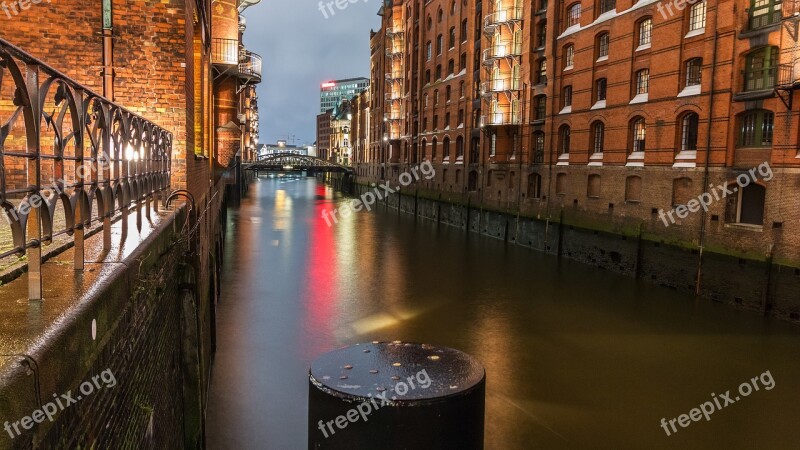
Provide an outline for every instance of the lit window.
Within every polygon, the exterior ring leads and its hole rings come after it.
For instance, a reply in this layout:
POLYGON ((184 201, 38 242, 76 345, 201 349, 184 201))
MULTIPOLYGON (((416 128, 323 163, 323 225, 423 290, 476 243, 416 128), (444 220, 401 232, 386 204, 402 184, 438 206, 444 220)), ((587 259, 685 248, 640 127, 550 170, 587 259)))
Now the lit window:
POLYGON ((702 58, 695 58, 688 61, 686 65, 686 86, 692 86, 701 84, 702 65, 702 58))
POLYGON ((689 16, 689 27, 690 31, 700 30, 705 28, 706 18, 706 0, 699 2, 692 5, 689 16))
POLYGON ((643 94, 647 94, 649 91, 649 69, 642 69, 636 73, 636 95, 643 94))
POLYGON ((639 46, 642 46, 651 44, 652 36, 652 21, 649 17, 639 23, 639 38, 638 40, 639 46))

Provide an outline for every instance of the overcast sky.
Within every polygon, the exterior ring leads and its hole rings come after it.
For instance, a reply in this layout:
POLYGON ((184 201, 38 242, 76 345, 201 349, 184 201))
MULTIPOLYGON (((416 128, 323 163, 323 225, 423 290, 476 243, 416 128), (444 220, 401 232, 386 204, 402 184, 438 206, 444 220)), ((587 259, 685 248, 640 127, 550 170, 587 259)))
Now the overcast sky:
POLYGON ((320 108, 319 94, 320 84, 327 80, 369 76, 369 30, 380 27, 380 18, 377 14, 381 4, 381 0, 360 0, 355 3, 347 2, 346 9, 338 10, 327 18, 319 11, 319 0, 264 0, 246 10, 247 28, 243 39, 247 48, 263 57, 262 82, 258 87, 260 143, 274 143, 292 133, 296 138, 296 144, 312 144, 315 140, 315 120, 320 108))

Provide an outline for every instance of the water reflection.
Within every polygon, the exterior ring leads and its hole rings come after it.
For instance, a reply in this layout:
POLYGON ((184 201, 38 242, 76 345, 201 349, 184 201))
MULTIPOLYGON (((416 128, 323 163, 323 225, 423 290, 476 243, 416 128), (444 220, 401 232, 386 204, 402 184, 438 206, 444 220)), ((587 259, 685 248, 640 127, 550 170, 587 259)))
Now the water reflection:
POLYGON ((354 214, 330 228, 321 217, 342 201, 334 192, 310 179, 260 179, 229 221, 223 300, 219 309, 218 350, 212 386, 209 419, 209 448, 300 449, 306 446, 307 368, 318 354, 356 342, 402 339, 455 347, 477 356, 487 367, 487 449, 660 448, 798 448, 792 433, 800 416, 798 377, 800 373, 800 333, 789 325, 714 304, 575 263, 560 262, 548 256, 384 210, 354 214), (697 422, 668 438, 659 425, 662 417, 673 418, 706 401, 712 392, 729 390, 769 369, 777 382, 774 390, 759 392, 716 414, 710 422, 697 422))

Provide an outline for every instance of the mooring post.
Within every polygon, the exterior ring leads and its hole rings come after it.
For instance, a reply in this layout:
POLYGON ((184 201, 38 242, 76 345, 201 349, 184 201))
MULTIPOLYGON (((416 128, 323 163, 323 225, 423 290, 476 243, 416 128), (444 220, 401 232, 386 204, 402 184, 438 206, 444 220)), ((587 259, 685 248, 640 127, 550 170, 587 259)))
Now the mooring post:
POLYGON ((485 398, 485 369, 473 356, 450 348, 396 341, 389 343, 375 341, 369 344, 359 344, 322 355, 312 364, 309 375, 308 449, 430 449, 483 450, 485 398))

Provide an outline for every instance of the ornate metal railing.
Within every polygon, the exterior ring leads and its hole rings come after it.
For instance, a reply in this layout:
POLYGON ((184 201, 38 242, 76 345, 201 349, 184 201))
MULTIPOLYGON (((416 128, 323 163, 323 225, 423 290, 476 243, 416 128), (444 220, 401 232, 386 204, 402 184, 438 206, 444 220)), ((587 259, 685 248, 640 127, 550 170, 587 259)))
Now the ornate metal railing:
POLYGON ((169 192, 173 136, 165 130, 83 86, 0 38, 0 215, 6 219, 0 221, 0 265, 13 263, 12 258, 27 257, 29 299, 42 299, 42 279, 41 272, 43 248, 58 237, 71 236, 75 248, 73 266, 75 270, 84 270, 84 232, 101 223, 105 249, 111 248, 111 219, 120 214, 123 220, 123 236, 130 209, 136 208, 137 223, 141 225, 142 211, 148 217, 169 192))
POLYGON ((240 74, 252 78, 257 83, 261 81, 262 67, 262 59, 260 55, 249 51, 244 51, 240 60, 239 69, 240 74))

